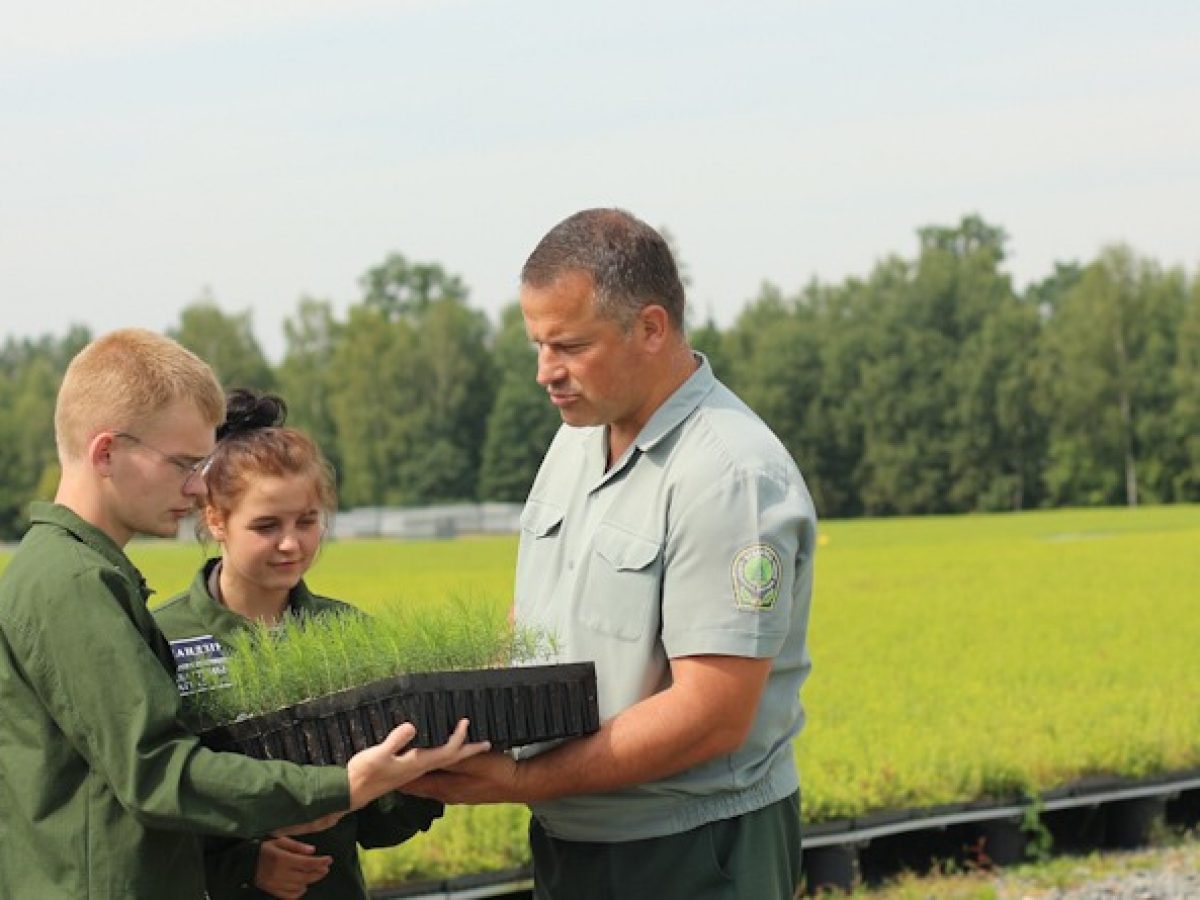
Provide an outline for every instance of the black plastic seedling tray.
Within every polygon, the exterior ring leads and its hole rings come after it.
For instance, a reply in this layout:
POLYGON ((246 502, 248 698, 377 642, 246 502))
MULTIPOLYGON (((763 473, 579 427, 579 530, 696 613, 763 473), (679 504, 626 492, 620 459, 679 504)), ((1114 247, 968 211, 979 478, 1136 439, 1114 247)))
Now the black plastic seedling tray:
POLYGON ((540 666, 406 674, 311 700, 277 711, 220 726, 201 733, 201 740, 212 749, 238 752, 260 759, 278 759, 313 765, 345 764, 354 753, 380 742, 398 723, 411 722, 418 731, 410 747, 434 747, 446 742, 460 718, 470 720, 469 741, 489 740, 494 750, 591 733, 599 729, 596 680, 593 662, 540 666))

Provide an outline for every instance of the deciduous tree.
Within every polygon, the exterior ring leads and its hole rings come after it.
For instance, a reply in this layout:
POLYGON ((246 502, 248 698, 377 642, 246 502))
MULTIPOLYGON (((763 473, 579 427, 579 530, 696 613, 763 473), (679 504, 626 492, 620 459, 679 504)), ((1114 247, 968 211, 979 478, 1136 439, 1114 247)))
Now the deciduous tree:
POLYGON ((274 374, 252 330, 252 317, 249 310, 238 313, 226 313, 221 310, 210 292, 206 291, 201 297, 182 310, 178 327, 168 329, 168 334, 210 364, 225 388, 244 387, 270 390, 275 384, 274 374))

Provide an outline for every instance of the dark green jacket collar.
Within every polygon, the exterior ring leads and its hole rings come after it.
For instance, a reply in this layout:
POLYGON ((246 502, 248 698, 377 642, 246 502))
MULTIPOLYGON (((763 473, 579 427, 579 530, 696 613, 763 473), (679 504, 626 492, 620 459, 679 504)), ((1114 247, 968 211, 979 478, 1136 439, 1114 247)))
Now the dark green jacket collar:
MULTIPOLYGON (((208 583, 214 568, 220 563, 220 558, 213 558, 206 561, 196 574, 187 592, 173 601, 185 603, 192 617, 204 627, 208 633, 219 639, 225 638, 246 627, 247 619, 218 602, 209 591, 208 583)), ((302 579, 289 593, 287 611, 292 614, 302 616, 312 615, 331 604, 327 600, 323 603, 314 596, 302 579)))
POLYGON ((68 507, 54 503, 36 501, 30 504, 30 517, 32 525, 44 524, 60 528, 98 553, 115 566, 139 589, 144 599, 153 593, 140 572, 117 543, 108 534, 82 518, 68 507))

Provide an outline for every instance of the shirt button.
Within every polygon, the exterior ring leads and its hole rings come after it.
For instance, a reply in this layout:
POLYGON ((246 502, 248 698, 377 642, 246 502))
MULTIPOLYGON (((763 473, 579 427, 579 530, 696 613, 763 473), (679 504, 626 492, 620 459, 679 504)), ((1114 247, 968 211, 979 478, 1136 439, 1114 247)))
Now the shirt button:
POLYGON ((573 571, 575 564, 573 560, 569 560, 567 564, 567 567, 568 571, 573 571))

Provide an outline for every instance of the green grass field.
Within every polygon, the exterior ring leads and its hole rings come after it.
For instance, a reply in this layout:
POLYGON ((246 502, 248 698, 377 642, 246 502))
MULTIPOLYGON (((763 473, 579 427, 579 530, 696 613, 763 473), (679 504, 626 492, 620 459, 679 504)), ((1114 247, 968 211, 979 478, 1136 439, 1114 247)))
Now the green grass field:
MULTIPOLYGON (((1200 506, 1136 509, 1077 510, 1003 515, 829 522, 822 525, 810 640, 816 668, 803 694, 810 721, 796 744, 807 820, 1047 789, 1090 773, 1139 775, 1200 765, 1200 506)), ((465 538, 447 542, 330 542, 308 581, 315 590, 370 608, 393 600, 430 604, 452 593, 484 596, 506 605, 511 591, 515 538, 465 538)), ((368 874, 378 882, 508 867, 525 860, 524 811, 517 807, 453 809, 430 832, 396 849, 367 853, 368 874)), ((196 546, 143 542, 130 551, 162 598, 183 587, 203 556, 196 546)))

